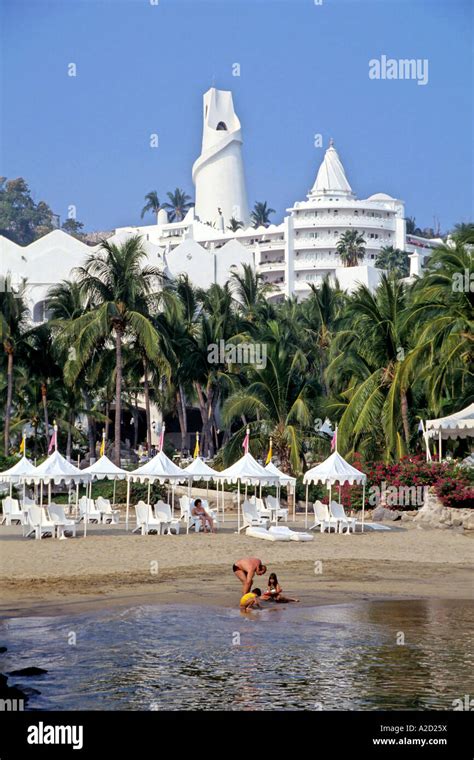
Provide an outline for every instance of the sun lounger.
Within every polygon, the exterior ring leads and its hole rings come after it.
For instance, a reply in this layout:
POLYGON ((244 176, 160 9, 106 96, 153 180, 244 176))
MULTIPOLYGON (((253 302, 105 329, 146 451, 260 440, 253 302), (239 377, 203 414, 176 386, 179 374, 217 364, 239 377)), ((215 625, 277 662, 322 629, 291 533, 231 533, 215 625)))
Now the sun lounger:
POLYGON ((251 501, 245 500, 242 505, 242 510, 244 521, 244 528, 248 526, 253 527, 260 527, 267 528, 270 522, 268 518, 260 516, 255 505, 250 502, 251 501))
POLYGON ((180 520, 172 517, 170 505, 160 500, 154 505, 154 511, 156 519, 160 522, 161 528, 161 532, 170 535, 172 530, 178 535, 180 530, 180 520))
POLYGON ((115 525, 119 523, 120 511, 117 509, 112 509, 110 502, 111 501, 100 496, 96 500, 96 509, 100 512, 101 516, 101 520, 103 524, 115 524, 115 525))
POLYGON ((22 524, 24 523, 24 514, 20 508, 18 500, 8 496, 2 500, 2 524, 4 523, 8 526, 14 522, 22 524))
POLYGON ((340 533, 343 533, 345 527, 347 535, 352 530, 353 534, 355 532, 355 528, 356 520, 354 517, 348 517, 345 512, 343 505, 338 503, 334 501, 331 501, 330 510, 332 515, 338 522, 338 529, 340 533))
POLYGON ((151 506, 140 500, 135 507, 137 525, 132 533, 141 532, 141 535, 146 535, 154 530, 159 535, 161 528, 161 523, 154 515, 151 506))
POLYGON ((76 535, 76 521, 72 519, 67 518, 64 511, 64 507, 61 505, 52 504, 48 506, 48 511, 52 521, 55 523, 57 533, 61 532, 60 538, 64 538, 64 531, 71 531, 74 538, 76 535))
POLYGON ((51 518, 45 508, 35 505, 30 505, 27 509, 27 528, 25 534, 26 538, 33 534, 37 540, 45 536, 54 536, 56 532, 56 525, 51 518))
POLYGON ((294 531, 290 529, 286 526, 273 526, 269 528, 269 533, 273 535, 280 536, 289 536, 290 540, 299 542, 312 541, 314 537, 312 534, 305 532, 294 531))
POLYGON ((88 523, 99 523, 101 520, 101 513, 96 507, 93 499, 83 496, 79 501, 80 520, 85 520, 86 518, 88 523))
POLYGON ((315 517, 315 523, 308 529, 312 530, 317 527, 319 527, 321 532, 328 530, 330 532, 332 528, 336 532, 338 529, 338 520, 330 515, 328 506, 319 501, 315 501, 313 506, 315 517))

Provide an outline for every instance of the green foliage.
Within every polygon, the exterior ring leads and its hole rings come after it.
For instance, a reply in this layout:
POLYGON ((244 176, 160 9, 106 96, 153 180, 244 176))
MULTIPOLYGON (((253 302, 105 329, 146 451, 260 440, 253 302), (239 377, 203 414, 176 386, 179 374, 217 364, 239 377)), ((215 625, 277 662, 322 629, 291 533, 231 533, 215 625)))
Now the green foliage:
POLYGON ((21 178, 8 180, 4 177, 0 177, 0 234, 20 245, 27 245, 53 229, 53 214, 49 206, 43 200, 36 203, 31 196, 30 190, 25 180, 21 178))

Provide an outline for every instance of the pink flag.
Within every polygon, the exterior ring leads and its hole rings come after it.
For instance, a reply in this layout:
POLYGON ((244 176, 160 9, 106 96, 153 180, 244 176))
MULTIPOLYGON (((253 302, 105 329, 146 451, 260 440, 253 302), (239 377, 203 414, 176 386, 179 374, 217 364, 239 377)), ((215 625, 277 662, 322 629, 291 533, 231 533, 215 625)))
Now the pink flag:
POLYGON ((244 449, 246 455, 248 453, 249 445, 249 429, 247 429, 246 435, 243 441, 242 446, 244 449))
POLYGON ((55 428, 54 431, 51 437, 48 448, 48 454, 50 454, 54 447, 55 451, 57 448, 57 431, 55 428))
POLYGON ((336 429, 331 440, 331 451, 335 450, 337 446, 337 427, 336 429))
POLYGON ((163 425, 161 430, 159 446, 160 451, 164 450, 163 449, 164 439, 164 434, 165 430, 164 425, 163 425))

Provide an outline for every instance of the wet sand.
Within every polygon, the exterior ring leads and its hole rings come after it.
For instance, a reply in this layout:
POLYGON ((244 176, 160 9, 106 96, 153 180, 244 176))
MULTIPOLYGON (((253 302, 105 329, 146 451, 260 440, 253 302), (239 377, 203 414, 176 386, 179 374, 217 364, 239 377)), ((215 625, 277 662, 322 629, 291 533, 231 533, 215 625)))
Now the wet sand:
POLYGON ((38 541, 23 539, 19 527, 0 528, 0 616, 47 615, 80 612, 95 608, 159 603, 236 606, 241 588, 232 571, 233 561, 245 556, 258 556, 268 565, 269 571, 277 572, 282 587, 288 594, 298 596, 304 605, 312 606, 361 599, 472 599, 474 595, 473 552, 473 536, 449 530, 421 529, 409 523, 402 524, 389 532, 367 532, 349 536, 314 533, 314 541, 306 543, 286 542, 274 543, 237 535, 233 523, 226 523, 217 535, 142 536, 125 533, 124 526, 114 527, 89 526, 87 539, 82 538, 82 525, 78 530, 78 538, 61 541, 49 539, 38 541))

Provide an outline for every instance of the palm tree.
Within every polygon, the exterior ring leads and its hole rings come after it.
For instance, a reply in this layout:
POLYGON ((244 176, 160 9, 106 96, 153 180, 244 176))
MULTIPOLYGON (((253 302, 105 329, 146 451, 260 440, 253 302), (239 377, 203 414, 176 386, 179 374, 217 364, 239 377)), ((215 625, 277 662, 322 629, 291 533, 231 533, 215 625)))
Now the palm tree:
POLYGON ((233 217, 229 220, 229 226, 228 224, 227 229, 233 232, 236 232, 244 227, 244 225, 242 221, 240 221, 233 217))
POLYGON ((270 223, 270 219, 269 218, 271 214, 275 213, 274 209, 267 206, 267 201, 263 202, 255 202, 254 208, 251 213, 251 220, 254 228, 257 228, 261 226, 268 227, 270 223))
POLYGON ((268 304, 266 297, 272 288, 271 284, 263 282, 263 274, 255 272, 252 266, 245 264, 242 267, 242 272, 235 271, 231 273, 230 281, 233 288, 234 296, 237 309, 248 322, 253 323, 268 313, 268 304))
POLYGON ((411 377, 403 361, 410 348, 411 333, 406 324, 407 295, 405 285, 383 274, 378 290, 373 293, 365 286, 361 286, 347 301, 342 314, 336 325, 337 332, 332 345, 332 359, 327 371, 328 384, 333 396, 332 410, 339 418, 339 443, 342 450, 348 450, 350 441, 354 452, 358 446, 364 447, 371 446, 374 439, 378 440, 380 449, 384 447, 387 459, 396 459, 409 449, 410 442, 409 397, 411 377))
POLYGON ((4 455, 8 456, 10 436, 10 423, 11 419, 14 377, 14 358, 24 342, 29 313, 24 296, 24 286, 15 290, 12 285, 11 276, 6 276, 3 280, 0 290, 0 333, 4 350, 7 360, 7 389, 5 409, 4 436, 4 455))
POLYGON ((454 229, 452 234, 456 241, 462 244, 474 245, 474 223, 470 222, 471 223, 460 223, 455 225, 454 229))
POLYGON ((164 203, 162 207, 170 211, 169 217, 172 222, 178 222, 183 220, 189 210, 193 205, 191 197, 182 190, 177 187, 174 192, 168 192, 167 195, 169 202, 164 203))
POLYGON ((65 369, 66 378, 72 381, 76 379, 98 345, 113 339, 115 349, 116 368, 115 407, 115 463, 120 465, 122 375, 123 371, 122 349, 124 340, 136 339, 146 350, 148 356, 158 359, 159 336, 147 315, 149 304, 154 300, 154 292, 162 275, 157 268, 142 265, 146 256, 140 236, 133 236, 120 245, 103 240, 101 250, 88 258, 85 265, 77 269, 78 283, 87 300, 89 311, 72 321, 64 333, 75 341, 76 358, 68 362, 65 369))
POLYGON ((401 250, 392 246, 385 246, 380 251, 375 260, 375 265, 377 268, 384 269, 398 277, 408 277, 409 273, 408 254, 401 250))
POLYGON ((357 230, 352 229, 344 231, 339 238, 336 250, 339 255, 344 266, 347 267, 357 266, 363 259, 365 255, 365 239, 357 230))
POLYGON ((436 415, 445 409, 447 413, 473 401, 474 394, 474 294, 470 277, 474 267, 474 253, 457 241, 454 247, 446 246, 437 248, 430 258, 423 277, 415 282, 413 288, 413 297, 406 320, 406 328, 415 332, 416 340, 413 349, 407 357, 406 364, 413 371, 417 371, 425 383, 430 408, 436 415))
POLYGON ((315 389, 315 380, 308 375, 308 360, 301 350, 292 346, 285 332, 277 322, 271 321, 261 339, 267 344, 267 357, 265 367, 259 368, 252 366, 244 368, 245 384, 239 378, 233 381, 234 391, 224 403, 222 415, 225 423, 243 422, 224 449, 224 458, 228 460, 238 456, 246 427, 249 426, 258 453, 264 453, 270 434, 273 439, 273 448, 283 470, 300 473, 302 465, 303 443, 308 436, 313 416, 311 402, 315 389))
POLYGON ((149 212, 155 213, 157 224, 158 222, 158 214, 161 208, 160 202, 156 191, 151 191, 145 195, 145 199, 146 203, 141 212, 141 218, 143 219, 145 215, 149 212))

